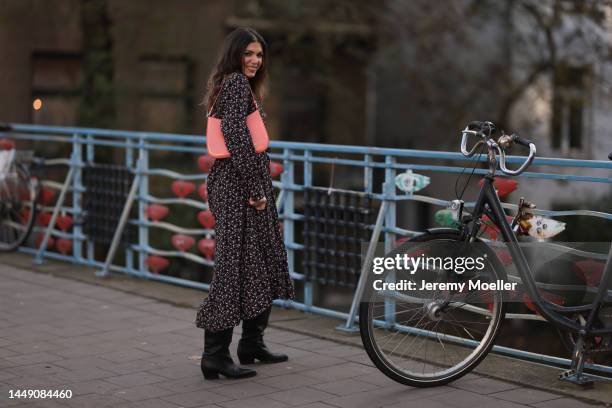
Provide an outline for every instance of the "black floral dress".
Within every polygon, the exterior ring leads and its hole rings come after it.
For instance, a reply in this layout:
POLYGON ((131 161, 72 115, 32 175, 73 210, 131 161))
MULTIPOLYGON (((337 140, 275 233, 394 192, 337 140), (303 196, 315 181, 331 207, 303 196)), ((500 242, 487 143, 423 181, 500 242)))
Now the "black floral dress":
POLYGON ((273 300, 278 298, 294 299, 294 289, 289 275, 286 252, 279 226, 278 216, 269 168, 270 160, 266 152, 256 153, 245 120, 246 116, 259 107, 254 104, 247 76, 236 71, 225 79, 214 107, 213 115, 222 119, 221 126, 226 145, 231 155, 228 159, 216 159, 208 177, 207 187, 209 206, 215 218, 215 261, 214 274, 208 297, 201 304, 197 313, 196 326, 214 332, 230 328, 239 324, 240 320, 253 318, 269 308, 273 300), (249 197, 257 199, 265 196, 267 200, 266 210, 260 211, 248 204, 249 197))

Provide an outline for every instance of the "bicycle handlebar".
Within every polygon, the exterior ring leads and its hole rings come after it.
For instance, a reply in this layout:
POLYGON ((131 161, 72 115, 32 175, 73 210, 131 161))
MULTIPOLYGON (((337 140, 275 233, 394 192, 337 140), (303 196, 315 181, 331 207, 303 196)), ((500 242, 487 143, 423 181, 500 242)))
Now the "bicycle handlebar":
POLYGON ((512 136, 513 141, 526 147, 530 147, 531 144, 533 144, 533 142, 527 139, 522 138, 518 135, 514 134, 512 136))
POLYGON ((486 130, 488 131, 490 135, 494 134, 496 130, 495 126, 492 122, 488 121, 472 121, 467 126, 469 130, 474 130, 483 132, 486 130))
POLYGON ((500 168, 505 174, 512 175, 520 175, 532 162, 535 157, 536 152, 536 148, 535 144, 527 139, 523 139, 516 135, 511 135, 514 142, 522 145, 529 148, 529 154, 527 158, 521 165, 517 170, 511 170, 506 167, 506 162, 505 149, 501 147, 497 147, 501 157, 500 162, 500 168))
POLYGON ((484 122, 474 121, 469 123, 462 132, 461 151, 464 156, 468 157, 472 157, 480 146, 485 144, 489 147, 489 151, 497 151, 500 158, 500 168, 502 172, 508 175, 519 175, 531 164, 536 154, 536 147, 534 143, 515 134, 509 137, 503 134, 498 143, 491 136, 495 131, 495 126, 490 122, 484 122), (506 159, 505 150, 510 147, 514 143, 519 144, 529 148, 529 154, 525 161, 515 170, 508 169, 506 166, 506 159), (468 152, 467 145, 467 140, 469 135, 479 136, 481 138, 468 152), (482 131, 488 130, 488 135, 482 131))
POLYGON ((469 129, 469 124, 462 132, 461 150, 464 156, 468 157, 472 157, 476 152, 477 148, 481 145, 485 143, 486 137, 481 132, 469 129), (481 136, 482 140, 480 140, 474 145, 470 151, 467 150, 467 139, 470 134, 477 136, 481 136))

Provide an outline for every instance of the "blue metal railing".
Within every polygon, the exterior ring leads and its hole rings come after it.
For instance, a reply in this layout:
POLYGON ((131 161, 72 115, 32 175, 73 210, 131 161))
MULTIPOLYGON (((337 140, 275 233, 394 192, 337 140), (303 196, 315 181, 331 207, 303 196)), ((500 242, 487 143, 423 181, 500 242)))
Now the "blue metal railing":
MULTIPOLYGON (((148 272, 145 262, 148 255, 184 258, 205 265, 212 265, 211 261, 193 253, 152 248, 148 238, 152 228, 157 228, 196 235, 212 235, 214 231, 198 228, 183 228, 160 222, 152 222, 146 218, 145 209, 148 204, 182 204, 201 209, 207 208, 207 204, 197 200, 154 197, 150 192, 150 176, 203 182, 207 176, 201 172, 185 174, 163 168, 163 162, 151 161, 151 155, 163 152, 205 154, 205 138, 202 136, 18 124, 11 124, 11 132, 0 132, 0 136, 24 141, 71 145, 69 159, 58 160, 68 166, 68 176, 64 184, 46 181, 48 187, 61 189, 60 197, 72 192, 72 204, 63 203, 56 211, 71 214, 75 219, 82 218, 81 198, 84 188, 82 181, 82 170, 86 163, 94 163, 97 150, 112 148, 123 152, 124 163, 139 180, 133 197, 138 209, 138 218, 127 221, 138 228, 138 242, 125 248, 125 265, 109 264, 109 270, 170 283, 207 290, 208 284, 187 279, 148 272)), ((372 198, 386 202, 388 207, 381 230, 384 235, 385 249, 389 250, 394 244, 396 235, 410 236, 419 233, 397 226, 397 203, 405 201, 418 201, 444 207, 449 201, 423 195, 411 194, 396 194, 394 180, 397 172, 409 169, 440 174, 457 174, 463 171, 468 161, 461 153, 448 152, 271 141, 271 160, 281 161, 284 167, 280 180, 272 183, 279 189, 278 204, 282 220, 290 272, 293 279, 303 281, 304 277, 295 264, 297 252, 303 248, 296 238, 295 223, 303 220, 304 216, 296 211, 296 193, 314 185, 315 166, 342 166, 360 170, 351 172, 350 188, 367 192, 372 198), (375 180, 383 180, 376 186, 375 180), (435 165, 431 161, 442 162, 435 165)), ((610 191, 612 162, 600 160, 580 160, 553 158, 536 158, 532 165, 547 168, 546 172, 524 172, 523 178, 593 183, 610 191), (564 168, 584 169, 601 174, 589 175, 565 174, 559 170, 564 168)), ((21 251, 37 255, 39 263, 45 257, 77 263, 100 269, 105 265, 94 257, 94 245, 85 235, 77 222, 70 232, 48 231, 41 250, 23 247, 21 251), (45 250, 46 241, 51 235, 72 239, 72 253, 67 255, 45 250)), ((313 299, 313 286, 311 282, 303 282, 303 302, 276 301, 284 306, 346 320, 352 318, 349 314, 315 305, 313 299)), ((569 365, 569 360, 500 347, 495 347, 497 352, 547 363, 569 365)), ((586 215, 612 221, 611 213, 576 209, 569 211, 536 210, 534 213, 551 216, 569 216, 586 215)), ((507 164, 522 163, 524 157, 508 156, 507 164)), ((594 367, 612 374, 611 367, 594 367)), ((487 170, 476 168, 474 174, 484 174, 487 170)), ((516 205, 504 204, 505 208, 516 209, 516 205)), ((50 225, 55 224, 55 213, 50 225)))

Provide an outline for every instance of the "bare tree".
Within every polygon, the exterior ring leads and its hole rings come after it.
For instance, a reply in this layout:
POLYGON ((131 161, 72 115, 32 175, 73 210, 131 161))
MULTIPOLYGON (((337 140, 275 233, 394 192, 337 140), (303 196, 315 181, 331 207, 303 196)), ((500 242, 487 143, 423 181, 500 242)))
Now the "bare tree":
POLYGON ((605 73, 611 63, 612 50, 609 35, 610 1, 547 0, 543 1, 525 0, 513 0, 513 6, 509 29, 514 50, 513 54, 522 56, 521 60, 515 59, 515 63, 519 65, 519 74, 509 79, 503 93, 504 97, 496 119, 501 123, 507 123, 511 109, 525 91, 545 74, 556 75, 564 75, 561 68, 567 64, 587 64, 600 66, 601 81, 607 81, 605 73))
POLYGON ((447 116, 458 119, 484 111, 501 125, 507 124, 513 107, 528 88, 544 76, 557 74, 560 65, 576 61, 600 65, 604 74, 611 57, 609 25, 612 14, 609 1, 545 0, 509 0, 501 2, 493 0, 451 0, 441 3, 418 0, 408 2, 388 1, 382 27, 388 36, 399 39, 402 69, 414 86, 413 91, 422 97, 432 109, 437 106, 447 116), (444 97, 451 94, 451 99, 444 97))

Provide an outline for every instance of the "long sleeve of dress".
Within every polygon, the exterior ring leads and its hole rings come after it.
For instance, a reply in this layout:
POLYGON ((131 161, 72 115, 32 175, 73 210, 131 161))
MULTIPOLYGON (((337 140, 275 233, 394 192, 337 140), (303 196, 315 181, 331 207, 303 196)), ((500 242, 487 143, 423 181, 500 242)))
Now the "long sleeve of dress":
POLYGON ((221 128, 227 148, 231 155, 230 160, 237 170, 244 183, 245 189, 250 197, 256 200, 265 196, 262 184, 262 179, 256 159, 256 154, 249 131, 246 124, 246 118, 252 103, 252 96, 248 80, 242 73, 234 73, 227 78, 223 87, 220 101, 223 107, 223 116, 221 122, 221 128))

